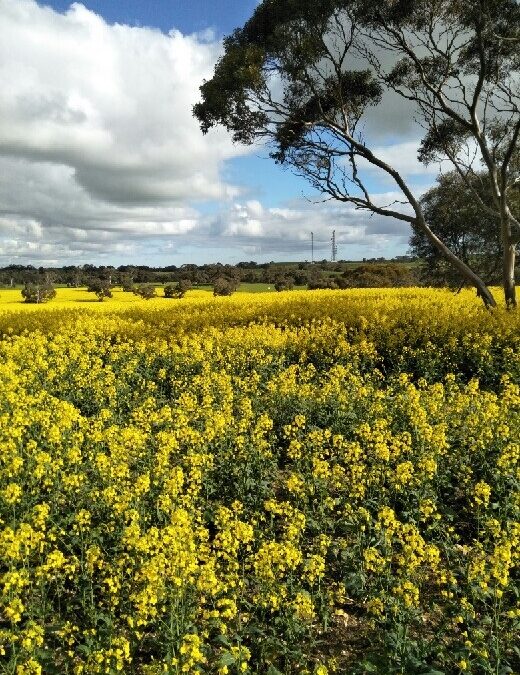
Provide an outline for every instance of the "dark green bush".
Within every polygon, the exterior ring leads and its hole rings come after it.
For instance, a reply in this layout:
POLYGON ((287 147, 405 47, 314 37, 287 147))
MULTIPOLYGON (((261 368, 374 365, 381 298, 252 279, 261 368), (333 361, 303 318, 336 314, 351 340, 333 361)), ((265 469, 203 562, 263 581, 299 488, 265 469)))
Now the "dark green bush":
POLYGON ((164 298, 176 298, 178 299, 183 298, 187 291, 191 289, 192 287, 191 281, 184 279, 176 283, 166 284, 164 288, 164 298))
POLYGON ((341 275, 347 287, 375 288, 382 287, 400 287, 413 286, 418 284, 418 280, 417 275, 413 269, 405 265, 392 263, 375 264, 370 263, 357 266, 355 269, 348 269, 341 275))
POLYGON ((291 277, 282 277, 277 279, 275 283, 275 287, 276 291, 292 290, 294 286, 294 279, 291 277))
POLYGON ((104 298, 112 298, 112 293, 110 283, 107 279, 92 279, 89 284, 87 291, 95 294, 100 302, 104 300, 104 298))
POLYGON ((52 284, 48 283, 36 284, 27 282, 21 292, 25 302, 27 303, 36 304, 45 303, 51 300, 56 296, 56 292, 52 284))
POLYGON ((239 283, 236 279, 231 279, 220 277, 215 280, 213 290, 213 296, 230 296, 237 290, 239 283))
POLYGON ((138 296, 144 299, 148 300, 156 297, 156 290, 154 284, 142 284, 137 286, 133 289, 133 293, 138 296))

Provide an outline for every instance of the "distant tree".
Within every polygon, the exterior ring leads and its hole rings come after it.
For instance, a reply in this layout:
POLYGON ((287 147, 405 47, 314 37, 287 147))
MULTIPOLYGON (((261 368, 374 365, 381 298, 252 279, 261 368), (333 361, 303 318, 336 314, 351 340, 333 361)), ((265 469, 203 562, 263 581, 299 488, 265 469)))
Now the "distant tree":
POLYGON ((120 276, 120 281, 121 287, 124 292, 134 292, 134 285, 133 278, 130 274, 126 273, 122 273, 120 276))
POLYGON ((246 283, 254 283, 258 282, 259 277, 259 273, 258 272, 254 270, 249 270, 251 271, 244 271, 242 274, 242 281, 246 283))
POLYGON ((230 296, 235 292, 238 287, 239 283, 234 279, 230 279, 223 277, 219 277, 214 281, 213 288, 213 296, 230 296))
POLYGON ((305 271, 297 271, 294 275, 294 281, 295 285, 300 286, 307 284, 308 278, 308 273, 305 271))
POLYGON ((116 278, 116 270, 113 266, 109 265, 110 266, 100 266, 98 269, 98 273, 101 279, 107 282, 110 287, 114 285, 116 278))
POLYGON ((294 286, 294 279, 291 277, 279 277, 275 282, 274 287, 275 285, 275 290, 279 292, 287 290, 292 290, 294 286))
MULTIPOLYGON (((476 191, 483 201, 490 201, 491 191, 486 174, 482 173, 463 179, 456 171, 439 176, 436 185, 426 192, 421 201, 424 212, 432 229, 457 255, 461 259, 479 274, 488 285, 500 282, 502 271, 502 246, 500 229, 497 225, 499 219, 492 212, 483 209, 474 196, 476 191), (471 189, 467 184, 471 180, 471 189)), ((453 286, 465 286, 465 280, 456 269, 448 265, 446 261, 415 227, 410 240, 410 251, 423 261, 422 270, 425 281, 434 284, 445 284, 453 286)), ((510 200, 513 213, 520 217, 520 197, 519 193, 510 200)))
POLYGON ((208 273, 200 269, 194 272, 193 272, 188 276, 183 276, 180 280, 185 280, 197 285, 201 285, 208 284, 210 280, 208 273))
POLYGON ((186 279, 183 279, 176 283, 168 284, 164 286, 164 298, 175 298, 179 299, 184 297, 187 291, 191 289, 192 285, 190 281, 186 279))
POLYGON ((101 303, 105 298, 112 298, 112 292, 110 284, 108 278, 103 279, 97 278, 91 278, 87 287, 87 291, 95 294, 101 303))
POLYGON ((41 283, 26 283, 21 292, 23 298, 26 303, 36 304, 45 303, 53 299, 56 295, 56 291, 50 282, 43 282, 41 283))
POLYGON ((402 287, 416 285, 418 281, 417 277, 413 270, 409 267, 405 265, 397 263, 365 263, 354 268, 345 270, 342 275, 343 286, 350 287, 368 288, 389 287, 402 287))
POLYGON ((66 266, 61 269, 61 274, 57 273, 62 283, 66 283, 68 287, 76 288, 81 286, 84 282, 83 275, 81 268, 76 266, 66 266))
POLYGON ((133 288, 133 293, 138 296, 144 299, 148 300, 156 297, 156 290, 154 284, 145 283, 147 284, 141 284, 133 288))
POLYGON ((307 286, 308 290, 312 290, 339 289, 338 281, 331 279, 320 279, 317 278, 309 280, 309 281, 307 286))

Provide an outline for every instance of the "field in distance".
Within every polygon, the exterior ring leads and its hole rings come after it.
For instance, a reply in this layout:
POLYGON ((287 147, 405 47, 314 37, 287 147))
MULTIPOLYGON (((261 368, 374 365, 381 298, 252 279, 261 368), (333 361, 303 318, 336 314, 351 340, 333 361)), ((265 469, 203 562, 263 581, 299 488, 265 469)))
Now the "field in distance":
MULTIPOLYGON (((93 293, 87 291, 86 287, 80 288, 73 288, 61 287, 57 285, 56 290, 57 295, 52 301, 44 304, 48 307, 69 307, 92 303, 100 305, 99 301, 93 293)), ((20 305, 26 304, 21 294, 22 286, 18 288, 0 288, 0 309, 20 309, 20 305)), ((103 301, 104 306, 110 304, 112 309, 117 305, 129 305, 143 303, 142 299, 130 292, 125 292, 116 287, 112 289, 113 297, 103 301)), ((252 283, 241 283, 236 293, 266 293, 275 292, 274 284, 252 283)), ((212 294, 214 288, 210 285, 200 285, 188 291, 188 298, 207 298, 208 294, 212 294)), ((151 300, 163 299, 163 286, 154 284, 156 288, 157 298, 151 300)), ((306 287, 295 287, 295 290, 302 290, 306 287)), ((36 306, 31 304, 26 306, 33 308, 36 306)), ((168 299, 169 302, 175 302, 175 299, 168 299)))

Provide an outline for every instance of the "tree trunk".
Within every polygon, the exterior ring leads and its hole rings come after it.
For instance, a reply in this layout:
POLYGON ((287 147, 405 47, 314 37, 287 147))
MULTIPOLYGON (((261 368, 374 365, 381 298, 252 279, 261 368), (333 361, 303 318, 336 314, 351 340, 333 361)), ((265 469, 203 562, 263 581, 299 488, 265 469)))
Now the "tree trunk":
MULTIPOLYGON (((422 217, 418 217, 415 222, 418 226, 437 249, 446 257, 469 283, 476 288, 477 294, 483 301, 487 308, 496 307, 496 302, 492 294, 482 279, 475 273, 446 246, 433 232, 422 217)), ((513 277, 513 286, 514 284, 514 275, 513 277)))
POLYGON ((513 310, 517 305, 516 299, 515 276, 516 242, 518 237, 513 238, 512 229, 512 222, 511 214, 504 199, 502 199, 501 210, 501 228, 503 251, 503 285, 506 307, 513 310))
MULTIPOLYGON (((446 246, 442 240, 437 237, 428 225, 424 217, 421 205, 417 200, 398 172, 383 161, 378 158, 369 150, 355 141, 352 136, 348 135, 347 141, 354 145, 358 151, 361 147, 361 154, 371 163, 381 168, 394 178, 397 184, 403 192, 415 213, 415 218, 412 222, 422 231, 427 238, 448 260, 461 274, 466 281, 476 288, 477 294, 482 300, 487 308, 491 308, 496 307, 496 302, 492 294, 482 279, 454 253, 446 246)), ((387 210, 386 215, 391 215, 387 210)), ((509 229, 511 227, 508 220, 509 229)))
POLYGON ((503 284, 505 301, 507 309, 514 309, 517 305, 516 297, 515 274, 515 263, 516 253, 514 245, 510 245, 504 252, 503 284))
POLYGON ((503 284, 505 301, 507 309, 514 309, 517 305, 516 297, 515 274, 515 269, 516 249, 514 244, 508 241, 508 244, 504 246, 503 265, 503 284))

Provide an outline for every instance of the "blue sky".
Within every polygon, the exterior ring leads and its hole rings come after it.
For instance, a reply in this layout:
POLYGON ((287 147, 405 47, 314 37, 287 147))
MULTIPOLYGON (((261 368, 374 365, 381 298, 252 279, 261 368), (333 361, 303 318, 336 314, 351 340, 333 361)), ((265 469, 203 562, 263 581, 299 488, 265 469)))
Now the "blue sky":
MULTIPOLYGON (((335 228, 341 259, 397 255, 407 252, 408 229, 401 222, 370 216, 341 204, 320 201, 304 181, 271 162, 265 149, 235 147, 222 128, 203 137, 190 112, 203 79, 210 77, 222 49, 221 38, 249 18, 257 0, 174 1, 90 0, 73 4, 65 0, 0 0, 0 86, 5 94, 0 102, 0 189, 0 265, 14 263, 42 265, 140 263, 154 265, 250 260, 301 260, 310 259, 310 234, 313 230, 318 257, 328 257, 331 232, 335 228)), ((433 182, 435 173, 416 162, 417 131, 410 123, 411 115, 393 101, 376 111, 370 127, 375 147, 405 173, 419 192, 433 182)), ((381 203, 389 203, 397 196, 392 185, 369 171, 366 181, 381 203)))
MULTIPOLYGON (((143 0, 85 0, 82 4, 105 18, 108 22, 157 27, 166 33, 174 27, 184 33, 191 33, 214 29, 219 37, 227 34, 243 24, 251 15, 257 3, 253 0, 151 0, 147 2, 143 0)), ((71 4, 69 0, 46 0, 44 4, 48 5, 61 12, 66 11, 71 4)))

